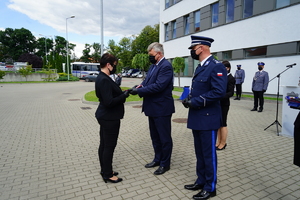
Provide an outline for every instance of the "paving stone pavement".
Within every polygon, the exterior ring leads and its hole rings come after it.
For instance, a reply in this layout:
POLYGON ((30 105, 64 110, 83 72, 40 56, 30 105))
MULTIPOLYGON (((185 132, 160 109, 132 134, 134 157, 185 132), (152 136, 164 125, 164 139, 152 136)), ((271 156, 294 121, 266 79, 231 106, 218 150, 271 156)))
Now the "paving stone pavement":
MULTIPOLYGON (((184 190, 183 186, 194 182, 196 178, 195 171, 195 157, 191 130, 186 128, 186 123, 180 123, 172 122, 172 135, 174 144, 172 157, 171 170, 162 175, 157 176, 153 175, 154 169, 147 169, 143 166, 153 159, 153 151, 149 134, 147 117, 141 112, 141 102, 125 103, 125 116, 121 123, 120 135, 114 156, 113 169, 119 172, 124 181, 117 184, 103 182, 99 173, 99 164, 97 156, 97 151, 99 143, 99 126, 94 116, 97 104, 86 103, 83 99, 84 94, 94 89, 94 83, 79 82, 69 83, 0 84, 0 147, 1 151, 0 164, 0 200, 21 200, 38 200, 51 199, 55 200, 76 199, 88 199, 139 200, 143 199, 156 200, 189 200, 197 191, 184 190)), ((263 113, 250 112, 254 102, 248 98, 240 101, 231 101, 231 105, 228 118, 228 145, 225 150, 218 152, 218 173, 217 196, 212 200, 278 200, 291 200, 300 199, 300 168, 293 165, 293 138, 277 136, 275 124, 265 131, 263 130, 275 120, 276 106, 276 101, 267 101, 263 113)), ((186 118, 188 110, 183 107, 179 101, 175 100, 176 112, 171 119, 186 118)), ((140 82, 139 79, 123 78, 122 86, 132 86, 140 82)), ((279 120, 281 123, 281 103, 279 109, 279 120)))

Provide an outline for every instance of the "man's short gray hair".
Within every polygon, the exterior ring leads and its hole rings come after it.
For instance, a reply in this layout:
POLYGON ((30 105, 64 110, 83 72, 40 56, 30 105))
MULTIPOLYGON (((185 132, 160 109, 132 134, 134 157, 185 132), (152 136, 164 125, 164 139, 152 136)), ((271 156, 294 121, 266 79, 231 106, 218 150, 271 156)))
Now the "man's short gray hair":
POLYGON ((163 45, 157 42, 155 42, 149 45, 147 50, 148 52, 152 50, 152 49, 156 52, 161 52, 164 56, 164 52, 163 45))

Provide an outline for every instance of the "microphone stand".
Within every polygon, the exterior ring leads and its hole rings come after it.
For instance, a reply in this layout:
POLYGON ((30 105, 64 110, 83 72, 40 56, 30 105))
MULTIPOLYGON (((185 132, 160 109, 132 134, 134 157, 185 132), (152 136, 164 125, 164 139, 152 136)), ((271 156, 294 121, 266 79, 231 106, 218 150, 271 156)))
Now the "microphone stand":
POLYGON ((296 65, 294 64, 292 65, 288 65, 287 68, 288 69, 286 69, 270 80, 269 82, 271 82, 273 79, 278 78, 278 82, 277 97, 277 102, 276 113, 276 117, 275 121, 266 128, 265 127, 264 131, 266 130, 273 125, 276 124, 277 132, 277 136, 279 136, 278 125, 281 127, 282 127, 278 120, 278 112, 279 96, 279 91, 280 79, 280 75, 289 69, 292 68, 293 65, 296 65))

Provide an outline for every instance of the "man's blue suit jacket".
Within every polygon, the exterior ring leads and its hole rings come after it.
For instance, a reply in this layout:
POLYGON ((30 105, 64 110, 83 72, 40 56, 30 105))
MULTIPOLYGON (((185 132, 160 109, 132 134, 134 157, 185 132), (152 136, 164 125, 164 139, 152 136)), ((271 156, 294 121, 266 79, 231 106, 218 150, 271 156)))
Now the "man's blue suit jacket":
POLYGON ((142 112, 144 112, 146 116, 155 117, 168 116, 175 112, 174 100, 172 96, 173 84, 173 68, 171 64, 164 57, 157 66, 153 64, 151 65, 146 78, 142 83, 142 87, 138 89, 138 95, 143 98, 142 112), (153 72, 151 71, 155 68, 153 72))

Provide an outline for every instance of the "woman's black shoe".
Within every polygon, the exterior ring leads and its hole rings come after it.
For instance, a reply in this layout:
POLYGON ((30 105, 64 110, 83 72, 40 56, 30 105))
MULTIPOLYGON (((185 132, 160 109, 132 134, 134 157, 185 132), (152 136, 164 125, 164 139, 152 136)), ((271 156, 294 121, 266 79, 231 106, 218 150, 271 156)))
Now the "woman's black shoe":
POLYGON ((224 150, 226 148, 227 144, 228 143, 226 143, 223 148, 220 149, 219 147, 216 147, 216 150, 224 150))
POLYGON ((104 182, 107 183, 107 182, 116 183, 120 182, 124 179, 120 178, 116 179, 118 180, 113 180, 109 178, 105 178, 103 177, 104 182))

